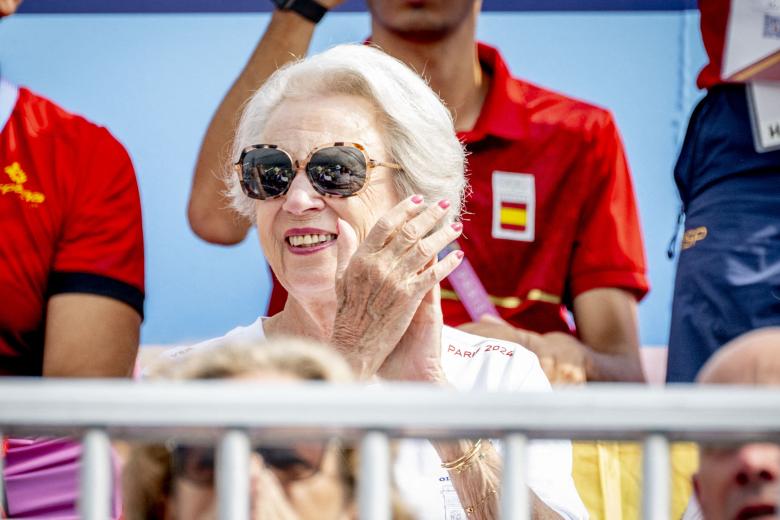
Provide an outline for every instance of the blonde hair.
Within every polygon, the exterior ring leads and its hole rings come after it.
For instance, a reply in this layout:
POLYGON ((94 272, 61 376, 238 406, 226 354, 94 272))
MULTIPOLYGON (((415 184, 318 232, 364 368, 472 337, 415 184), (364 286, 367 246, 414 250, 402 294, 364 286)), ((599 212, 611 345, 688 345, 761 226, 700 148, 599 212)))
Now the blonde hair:
POLYGON ((227 340, 207 349, 190 353, 185 356, 172 359, 166 359, 150 368, 149 375, 151 379, 177 380, 230 378, 257 371, 275 371, 296 376, 304 380, 311 380, 337 382, 347 382, 353 380, 352 372, 346 362, 329 347, 311 340, 294 337, 279 336, 262 343, 232 342, 227 340))

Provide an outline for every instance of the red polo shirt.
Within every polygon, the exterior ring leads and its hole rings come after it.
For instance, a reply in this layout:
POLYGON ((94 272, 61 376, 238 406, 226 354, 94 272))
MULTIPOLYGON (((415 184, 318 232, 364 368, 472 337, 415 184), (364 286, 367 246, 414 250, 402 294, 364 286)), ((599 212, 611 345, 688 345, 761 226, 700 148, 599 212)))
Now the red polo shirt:
MULTIPOLYGON (((471 194, 466 204, 463 236, 459 243, 503 317, 515 325, 538 332, 569 331, 564 305, 586 290, 607 287, 623 288, 640 298, 648 291, 642 238, 631 180, 622 144, 612 117, 607 111, 512 77, 498 50, 480 43, 478 55, 484 71, 491 77, 491 86, 481 114, 473 130, 460 135, 470 153, 468 163, 471 194)), ((470 319, 446 282, 443 286, 445 322, 454 326, 470 319)))
MULTIPOLYGON (((474 130, 459 134, 469 152, 468 165, 471 194, 466 203, 463 235, 459 243, 503 317, 515 325, 538 332, 569 331, 564 304, 587 290, 605 287, 620 287, 640 298, 648 291, 643 245, 631 180, 623 149, 614 121, 607 111, 511 77, 499 51, 479 43, 479 59, 492 84, 474 130)), ((441 286, 445 323, 454 326, 471 320, 448 283, 441 286)), ((286 297, 282 288, 275 282, 268 314, 281 311, 286 297)))
POLYGON ((131 306, 141 314, 143 309, 144 261, 140 201, 133 168, 126 151, 106 129, 95 125, 22 88, 18 90, 7 83, 0 83, 0 240, 0 375, 41 375, 46 304, 50 296, 61 293, 90 293, 114 298, 131 306))

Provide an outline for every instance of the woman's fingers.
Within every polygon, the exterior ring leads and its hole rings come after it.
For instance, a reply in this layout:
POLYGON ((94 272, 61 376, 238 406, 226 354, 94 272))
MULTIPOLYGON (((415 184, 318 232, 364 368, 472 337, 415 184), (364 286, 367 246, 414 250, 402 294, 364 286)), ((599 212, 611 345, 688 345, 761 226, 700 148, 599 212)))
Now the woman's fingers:
POLYGON ((363 246, 367 252, 376 252, 382 250, 391 238, 396 234, 398 229, 411 218, 419 214, 425 207, 423 203, 423 197, 419 195, 414 195, 402 201, 380 218, 369 232, 363 243, 363 246))
POLYGON ((459 237, 464 226, 459 222, 455 222, 444 226, 429 236, 416 242, 402 257, 402 262, 406 269, 417 272, 438 255, 440 251, 459 237))
POLYGON ((457 268, 460 264, 464 256, 462 250, 456 250, 451 252, 442 259, 435 263, 418 275, 418 290, 424 294, 431 290, 435 285, 439 283, 457 268))
POLYGON ((421 243, 426 237, 449 212, 451 204, 448 200, 444 199, 430 205, 417 215, 409 219, 399 227, 386 249, 387 253, 397 258, 405 255, 408 251, 421 247, 429 259, 436 255, 446 244, 444 244, 432 251, 425 249, 432 246, 431 241, 421 246, 421 243))

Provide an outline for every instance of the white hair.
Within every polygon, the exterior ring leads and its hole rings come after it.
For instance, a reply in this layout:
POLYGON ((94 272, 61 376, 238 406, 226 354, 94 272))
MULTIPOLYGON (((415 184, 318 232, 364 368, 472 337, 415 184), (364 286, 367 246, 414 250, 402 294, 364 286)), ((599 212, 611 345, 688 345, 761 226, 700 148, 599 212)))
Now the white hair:
MULTIPOLYGON (((287 65, 276 71, 248 101, 239 122, 232 148, 233 162, 237 161, 243 149, 256 143, 273 111, 286 99, 298 100, 330 95, 353 95, 367 100, 376 108, 390 155, 388 159, 401 165, 402 171, 394 172, 395 186, 400 199, 418 192, 431 202, 446 198, 452 202, 451 221, 460 217, 466 184, 464 150, 456 135, 451 114, 422 78, 400 61, 371 46, 354 44, 335 46, 324 52, 287 65)), ((232 170, 227 179, 229 195, 233 208, 253 221, 256 201, 246 196, 241 189, 237 176, 232 170)))

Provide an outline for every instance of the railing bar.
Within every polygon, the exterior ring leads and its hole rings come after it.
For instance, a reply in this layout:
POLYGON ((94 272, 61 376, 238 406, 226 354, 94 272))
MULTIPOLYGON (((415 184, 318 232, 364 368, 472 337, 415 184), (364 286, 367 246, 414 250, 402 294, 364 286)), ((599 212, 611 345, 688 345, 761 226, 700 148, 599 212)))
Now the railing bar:
POLYGON ((359 520, 390 520, 390 464, 389 443, 387 435, 380 432, 373 431, 367 433, 362 439, 360 453, 360 465, 358 498, 359 514, 359 520))
POLYGON ((670 461, 669 442, 663 434, 652 434, 647 436, 644 442, 643 457, 643 481, 642 485, 643 491, 643 520, 665 520, 669 517, 670 505, 670 461))
POLYGON ((527 484, 527 439, 525 435, 516 433, 510 433, 504 437, 504 446, 501 497, 501 518, 510 519, 526 520, 530 518, 530 511, 529 494, 527 484))
POLYGON ((112 494, 112 467, 110 451, 110 440, 108 435, 103 429, 89 429, 82 439, 82 450, 80 472, 79 507, 80 517, 85 520, 105 520, 110 517, 112 494))
POLYGON ((491 395, 474 392, 456 397, 442 389, 384 387, 370 392, 352 388, 299 385, 295 392, 270 391, 247 386, 197 382, 182 384, 133 384, 129 382, 41 381, 36 385, 0 382, 0 423, 6 434, 81 435, 98 423, 114 434, 131 435, 189 436, 181 426, 188 425, 222 431, 226 424, 265 434, 271 427, 302 431, 320 426, 335 435, 367 427, 393 435, 399 431, 411 437, 440 438, 497 437, 494 426, 501 425, 507 431, 524 431, 531 437, 602 438, 616 438, 615 431, 630 439, 643 439, 647 432, 665 431, 671 439, 751 441, 780 430, 780 393, 753 389, 687 389, 661 390, 630 388, 607 392, 602 388, 533 393, 504 393, 491 395))
POLYGON ((230 430, 223 435, 219 442, 217 453, 216 468, 218 511, 218 518, 222 520, 248 520, 250 508, 249 495, 249 471, 250 441, 246 432, 239 430, 230 430))

